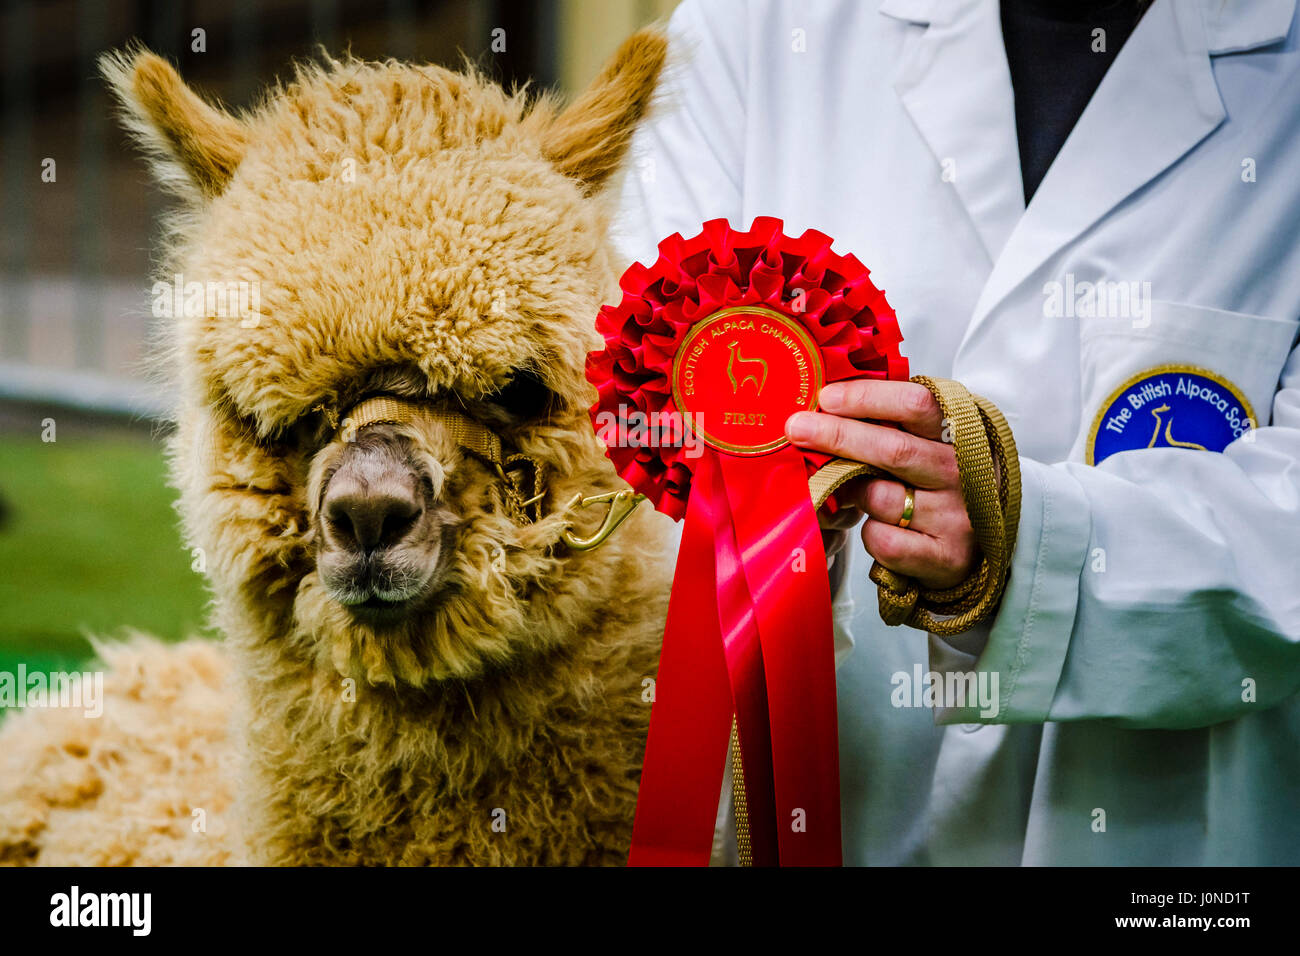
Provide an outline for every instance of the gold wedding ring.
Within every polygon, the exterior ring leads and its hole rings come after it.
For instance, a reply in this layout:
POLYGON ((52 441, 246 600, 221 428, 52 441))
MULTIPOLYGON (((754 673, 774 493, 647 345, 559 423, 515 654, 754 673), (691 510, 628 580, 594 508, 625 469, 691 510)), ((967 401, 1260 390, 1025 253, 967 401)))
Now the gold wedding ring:
POLYGON ((914 491, 911 487, 904 485, 905 495, 904 505, 902 515, 896 526, 905 530, 910 524, 914 513, 915 506, 914 491))

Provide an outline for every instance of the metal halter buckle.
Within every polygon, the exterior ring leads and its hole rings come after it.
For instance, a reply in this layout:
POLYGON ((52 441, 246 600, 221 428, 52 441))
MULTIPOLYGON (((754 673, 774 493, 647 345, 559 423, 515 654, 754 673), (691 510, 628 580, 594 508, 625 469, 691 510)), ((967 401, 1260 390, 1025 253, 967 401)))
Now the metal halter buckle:
POLYGON ((572 532, 571 528, 566 527, 561 537, 565 544, 573 551, 590 551, 600 546, 636 508, 645 496, 627 489, 585 497, 579 493, 569 504, 569 509, 580 509, 594 505, 608 503, 609 507, 601 527, 592 535, 585 538, 579 537, 572 532))

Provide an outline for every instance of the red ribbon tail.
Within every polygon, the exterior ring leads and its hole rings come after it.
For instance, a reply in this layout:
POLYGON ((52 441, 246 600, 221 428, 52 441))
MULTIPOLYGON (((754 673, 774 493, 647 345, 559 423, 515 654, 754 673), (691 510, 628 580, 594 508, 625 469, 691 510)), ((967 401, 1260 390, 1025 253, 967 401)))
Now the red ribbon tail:
POLYGON ((781 865, 841 866, 842 860, 837 720, 831 599, 825 554, 817 521, 808 495, 806 472, 799 450, 789 447, 761 459, 720 456, 720 472, 728 499, 743 570, 753 600, 765 672, 775 798, 775 817, 781 865))
POLYGON ((713 584, 716 576, 711 516, 705 494, 690 496, 670 600, 652 708, 628 863, 632 866, 706 866, 710 859, 732 718, 732 701, 713 584))

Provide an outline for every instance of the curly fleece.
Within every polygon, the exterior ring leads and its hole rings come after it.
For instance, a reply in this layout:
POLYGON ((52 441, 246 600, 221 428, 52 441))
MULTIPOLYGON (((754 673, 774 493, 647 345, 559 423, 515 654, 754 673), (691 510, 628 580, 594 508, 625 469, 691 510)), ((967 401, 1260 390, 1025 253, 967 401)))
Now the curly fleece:
POLYGON ((187 540, 205 554, 221 648, 139 642, 107 652, 106 722, 97 728, 26 712, 4 726, 6 772, 0 788, 0 861, 55 863, 250 862, 280 864, 613 864, 626 860, 649 710, 644 682, 655 673, 668 587, 665 520, 643 507, 601 550, 577 554, 553 545, 575 496, 622 488, 585 416, 594 394, 582 375, 599 305, 617 291, 606 186, 651 100, 667 44, 651 29, 628 38, 588 91, 568 106, 503 90, 474 72, 347 59, 306 66, 246 116, 219 110, 192 92, 163 60, 138 49, 106 58, 102 67, 161 183, 179 196, 159 277, 257 287, 256 315, 204 309, 168 321, 162 348, 179 402, 169 456, 187 540), (310 486, 334 453, 325 410, 344 408, 376 383, 482 414, 510 446, 542 463, 547 487, 543 520, 520 527, 504 511, 495 474, 427 422, 399 428, 413 454, 437 463, 444 506, 458 518, 447 583, 422 612, 396 624, 365 624, 328 597, 314 569, 316 518, 310 486), (508 415, 492 408, 492 394, 526 371, 540 378, 552 394, 547 406, 508 415), (205 809, 206 833, 187 825, 193 808, 205 809), (214 676, 227 665, 232 675, 218 692, 214 676))

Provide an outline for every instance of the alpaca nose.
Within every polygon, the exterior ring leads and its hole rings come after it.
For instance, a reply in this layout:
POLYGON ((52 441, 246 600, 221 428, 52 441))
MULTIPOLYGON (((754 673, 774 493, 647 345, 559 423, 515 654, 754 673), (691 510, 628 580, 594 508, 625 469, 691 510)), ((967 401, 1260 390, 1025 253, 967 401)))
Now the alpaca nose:
POLYGON ((326 504, 326 517, 333 533, 340 543, 354 550, 368 553, 400 543, 413 530, 420 513, 420 507, 413 497, 390 492, 369 493, 357 492, 345 492, 330 497, 326 504))

